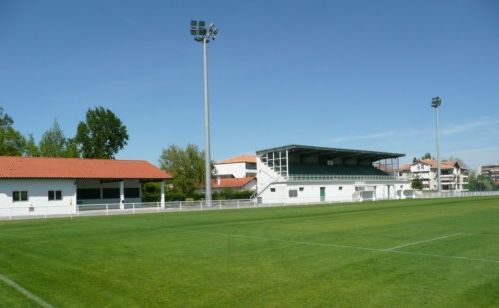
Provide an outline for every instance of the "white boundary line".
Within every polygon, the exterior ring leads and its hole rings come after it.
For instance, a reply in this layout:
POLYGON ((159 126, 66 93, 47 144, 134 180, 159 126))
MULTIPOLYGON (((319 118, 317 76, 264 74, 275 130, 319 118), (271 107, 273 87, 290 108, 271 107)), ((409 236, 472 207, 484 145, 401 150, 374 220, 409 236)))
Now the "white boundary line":
POLYGON ((0 281, 4 282, 7 285, 13 288, 42 307, 47 308, 52 308, 53 306, 43 300, 29 291, 12 280, 1 274, 0 275, 0 281))
POLYGON ((294 244, 299 245, 304 245, 324 247, 328 247, 360 250, 378 252, 401 254, 417 256, 422 256, 429 257, 471 261, 492 263, 499 264, 499 260, 491 259, 460 256, 447 255, 435 254, 412 252, 396 250, 382 249, 365 247, 359 246, 323 243, 304 241, 282 240, 284 239, 271 238, 256 236, 243 235, 235 234, 231 234, 212 232, 207 232, 192 230, 183 230, 177 229, 178 231, 210 235, 214 235, 237 238, 241 238, 261 240, 272 241, 294 244))
POLYGON ((459 236, 465 234, 463 233, 454 233, 456 234, 452 234, 444 236, 433 238, 425 240, 418 241, 410 243, 404 244, 386 249, 388 251, 395 250, 406 247, 420 244, 425 243, 431 242, 439 240, 448 238, 453 237, 459 236))

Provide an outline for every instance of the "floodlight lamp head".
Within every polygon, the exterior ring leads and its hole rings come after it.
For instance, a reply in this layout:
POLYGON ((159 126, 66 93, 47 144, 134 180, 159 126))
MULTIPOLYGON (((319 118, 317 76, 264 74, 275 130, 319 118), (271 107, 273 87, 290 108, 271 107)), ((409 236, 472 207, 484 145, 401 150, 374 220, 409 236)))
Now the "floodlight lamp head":
POLYGON ((205 27, 206 25, 205 21, 201 21, 191 20, 191 28, 190 33, 194 36, 194 40, 198 42, 204 42, 208 43, 210 40, 214 40, 215 39, 217 34, 218 34, 218 30, 216 26, 212 23, 209 24, 208 28, 205 27))
POLYGON ((441 104, 441 98, 439 97, 434 97, 433 99, 432 97, 432 102, 431 106, 434 108, 438 108, 441 104))

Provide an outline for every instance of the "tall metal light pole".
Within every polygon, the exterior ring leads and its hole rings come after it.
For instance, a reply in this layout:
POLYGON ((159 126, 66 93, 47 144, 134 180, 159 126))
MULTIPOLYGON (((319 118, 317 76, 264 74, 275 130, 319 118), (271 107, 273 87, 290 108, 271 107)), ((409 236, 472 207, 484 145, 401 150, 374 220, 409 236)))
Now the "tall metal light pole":
POLYGON ((441 181, 440 174, 441 176, 440 167, 439 146, 439 116, 438 109, 441 105, 441 98, 439 97, 433 97, 432 100, 431 106, 436 109, 436 135, 437 165, 437 192, 441 193, 441 181))
POLYGON ((191 28, 190 33, 194 36, 194 40, 203 44, 204 77, 204 98, 205 120, 205 200, 207 206, 211 206, 212 197, 211 188, 211 175, 210 140, 209 102, 208 95, 208 77, 207 54, 207 45, 211 40, 215 40, 218 30, 212 22, 206 29, 206 23, 203 21, 191 20, 191 28))

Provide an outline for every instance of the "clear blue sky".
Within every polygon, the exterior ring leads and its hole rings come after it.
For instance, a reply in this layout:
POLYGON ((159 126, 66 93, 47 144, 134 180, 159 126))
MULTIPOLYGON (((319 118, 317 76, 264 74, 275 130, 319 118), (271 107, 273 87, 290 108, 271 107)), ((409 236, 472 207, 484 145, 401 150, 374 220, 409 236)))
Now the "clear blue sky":
POLYGON ((441 151, 443 157, 458 156, 474 167, 487 162, 499 162, 499 2, 495 0, 403 1, 60 1, 30 1, 0 0, 0 105, 14 118, 16 128, 25 134, 33 133, 38 141, 56 118, 68 136, 73 136, 77 125, 89 107, 102 106, 109 108, 121 118, 129 130, 130 139, 127 148, 118 154, 118 158, 145 159, 157 164, 161 151, 169 145, 203 144, 202 48, 189 35, 189 22, 192 18, 216 22, 220 30, 219 38, 209 46, 210 85, 212 129, 212 155, 215 160, 289 143, 402 152, 410 159, 426 152, 435 153, 434 136, 434 111, 430 106, 431 98, 438 95, 443 98, 441 113, 441 151))

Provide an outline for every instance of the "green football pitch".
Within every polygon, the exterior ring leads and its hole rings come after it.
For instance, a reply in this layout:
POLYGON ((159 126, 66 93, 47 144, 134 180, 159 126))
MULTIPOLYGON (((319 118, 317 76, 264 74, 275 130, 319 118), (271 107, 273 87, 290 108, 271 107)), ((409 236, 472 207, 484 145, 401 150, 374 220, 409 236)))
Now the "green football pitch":
POLYGON ((271 307, 308 306, 449 307, 499 307, 499 198, 476 198, 389 201, 358 204, 308 206, 155 214, 110 216, 0 222, 0 306, 106 307, 125 306, 144 307, 185 306, 267 306, 271 307))

